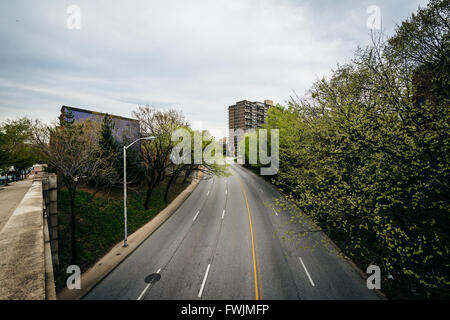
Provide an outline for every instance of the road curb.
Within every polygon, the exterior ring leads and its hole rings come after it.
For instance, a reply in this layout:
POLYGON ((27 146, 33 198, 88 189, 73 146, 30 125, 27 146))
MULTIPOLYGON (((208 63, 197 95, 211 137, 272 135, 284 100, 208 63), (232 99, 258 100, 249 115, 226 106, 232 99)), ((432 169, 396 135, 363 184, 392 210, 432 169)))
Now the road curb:
MULTIPOLYGON (((330 239, 326 233, 322 231, 323 236, 325 237, 328 242, 329 243, 333 246, 336 251, 341 254, 344 260, 360 275, 363 280, 367 281, 368 277, 366 273, 364 273, 356 263, 350 258, 330 239)), ((388 300, 387 296, 386 296, 382 290, 378 289, 373 290, 381 300, 388 300)))
POLYGON ((81 289, 70 290, 66 288, 57 294, 57 300, 78 300, 85 296, 90 291, 102 280, 133 252, 156 230, 174 213, 196 188, 200 181, 202 173, 200 173, 200 177, 194 179, 188 187, 184 190, 165 208, 151 220, 128 237, 128 246, 123 248, 123 242, 118 243, 89 269, 81 275, 81 289))

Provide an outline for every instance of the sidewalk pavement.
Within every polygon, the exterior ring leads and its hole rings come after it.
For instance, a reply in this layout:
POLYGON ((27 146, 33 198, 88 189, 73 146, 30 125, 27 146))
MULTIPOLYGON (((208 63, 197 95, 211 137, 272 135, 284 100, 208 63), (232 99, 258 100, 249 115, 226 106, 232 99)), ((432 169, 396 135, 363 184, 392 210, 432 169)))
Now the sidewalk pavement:
POLYGON ((8 186, 0 185, 0 232, 1 232, 6 223, 27 192, 31 186, 33 180, 21 180, 23 181, 10 182, 8 186))

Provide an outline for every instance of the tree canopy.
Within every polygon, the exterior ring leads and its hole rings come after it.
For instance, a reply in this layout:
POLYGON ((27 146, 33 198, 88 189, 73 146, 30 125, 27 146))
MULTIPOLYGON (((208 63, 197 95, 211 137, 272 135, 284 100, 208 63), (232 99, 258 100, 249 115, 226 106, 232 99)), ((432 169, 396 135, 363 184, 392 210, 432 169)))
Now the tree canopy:
POLYGON ((1 124, 0 125, 0 169, 7 169, 13 165, 17 171, 24 170, 30 167, 38 161, 40 157, 38 150, 31 144, 30 140, 32 124, 31 120, 27 118, 22 118, 15 120, 9 120, 1 124))
POLYGON ((305 216, 310 218, 338 244, 341 249, 364 269, 371 264, 379 265, 383 274, 382 287, 390 296, 399 298, 446 298, 450 296, 449 261, 449 162, 450 152, 449 53, 450 9, 449 2, 444 0, 432 0, 426 8, 422 8, 399 26, 395 34, 386 40, 381 34, 373 34, 373 44, 365 49, 358 49, 352 62, 337 67, 330 78, 316 81, 305 97, 292 99, 287 106, 277 106, 269 110, 266 128, 280 129, 280 168, 273 181, 287 195, 295 211, 293 219, 301 222, 305 216))

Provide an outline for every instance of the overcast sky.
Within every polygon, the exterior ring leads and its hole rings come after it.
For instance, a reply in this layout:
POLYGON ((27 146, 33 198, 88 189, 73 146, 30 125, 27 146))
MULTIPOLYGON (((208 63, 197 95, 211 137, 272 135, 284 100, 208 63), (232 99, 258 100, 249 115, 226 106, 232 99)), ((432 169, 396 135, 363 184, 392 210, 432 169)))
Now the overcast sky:
POLYGON ((67 105, 129 117, 139 104, 148 104, 162 109, 173 108, 182 110, 189 122, 196 128, 208 129, 218 138, 225 135, 227 123, 227 107, 242 99, 262 101, 268 98, 283 105, 295 91, 301 96, 316 79, 330 74, 332 68, 351 59, 357 46, 364 46, 368 43, 370 31, 366 26, 368 5, 377 5, 381 10, 383 28, 388 35, 393 33, 395 25, 426 4, 427 0, 364 1, 286 0, 268 1, 247 0, 167 1, 111 1, 107 0, 37 1, 0 0, 0 121, 26 116, 49 122, 57 119, 61 105, 67 105), (67 8, 76 4, 81 10, 81 30, 67 28, 67 8))

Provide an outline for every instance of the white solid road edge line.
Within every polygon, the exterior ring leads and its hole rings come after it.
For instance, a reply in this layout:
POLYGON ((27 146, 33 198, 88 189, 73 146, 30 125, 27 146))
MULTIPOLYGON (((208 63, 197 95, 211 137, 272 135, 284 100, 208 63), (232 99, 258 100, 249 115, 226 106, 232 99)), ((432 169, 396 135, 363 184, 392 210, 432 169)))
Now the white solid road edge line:
POLYGON ((202 283, 201 286, 198 296, 198 298, 201 298, 203 291, 206 281, 209 271, 210 267, 210 264, 208 264, 204 278, 202 283))
POLYGON ((210 190, 208 190, 207 195, 208 196, 210 192, 210 190))
MULTIPOLYGON (((150 283, 148 284, 147 285, 141 294, 137 299, 137 300, 141 300, 144 295, 150 286, 152 284, 150 283)), ((158 273, 161 271, 161 267, 156 273, 160 274, 158 273)))
POLYGON ((222 219, 224 219, 225 211, 226 210, 223 210, 222 219))
POLYGON ((310 281, 312 286, 316 286, 315 285, 310 275, 303 262, 300 256, 299 259, 308 277, 310 281))
POLYGON ((274 209, 273 209, 276 215, 277 217, 278 215, 278 214, 276 210, 274 209))
POLYGON ((199 213, 199 212, 198 210, 195 216, 194 215, 193 221, 195 221, 199 213))

